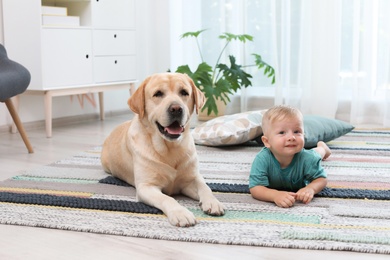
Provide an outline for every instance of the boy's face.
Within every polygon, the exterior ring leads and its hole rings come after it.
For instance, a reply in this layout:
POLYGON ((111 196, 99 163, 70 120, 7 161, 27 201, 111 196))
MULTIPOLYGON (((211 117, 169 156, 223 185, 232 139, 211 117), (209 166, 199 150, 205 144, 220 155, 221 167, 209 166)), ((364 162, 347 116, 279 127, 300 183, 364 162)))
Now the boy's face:
POLYGON ((294 156, 294 155, 302 150, 304 146, 304 133, 303 122, 298 118, 286 118, 280 121, 274 122, 270 124, 266 134, 264 136, 263 141, 265 146, 269 148, 276 157, 294 156))

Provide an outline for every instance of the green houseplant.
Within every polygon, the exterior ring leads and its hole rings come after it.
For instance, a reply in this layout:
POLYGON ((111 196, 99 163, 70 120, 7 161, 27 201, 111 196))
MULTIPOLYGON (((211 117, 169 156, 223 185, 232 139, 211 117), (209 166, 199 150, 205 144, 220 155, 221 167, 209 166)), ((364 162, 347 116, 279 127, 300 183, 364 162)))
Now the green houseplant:
POLYGON ((230 101, 229 95, 233 94, 243 87, 253 86, 250 80, 253 76, 244 71, 245 67, 249 67, 256 66, 259 70, 263 70, 264 76, 271 78, 273 85, 275 82, 275 72, 274 68, 262 60, 261 56, 258 54, 252 54, 254 57, 254 65, 242 66, 236 63, 236 59, 233 55, 229 55, 229 64, 219 63, 223 54, 230 42, 237 40, 243 43, 247 41, 253 41, 253 37, 247 34, 237 35, 229 33, 224 33, 219 35, 219 39, 224 40, 225 44, 220 53, 214 67, 211 66, 204 61, 198 38, 198 36, 206 30, 201 30, 193 32, 187 32, 181 35, 181 39, 189 37, 194 37, 196 41, 201 60, 201 62, 193 73, 188 65, 182 65, 177 68, 176 72, 185 73, 191 77, 197 87, 205 94, 206 102, 202 110, 203 111, 207 109, 207 115, 209 115, 213 112, 218 116, 217 100, 221 101, 226 105, 228 101, 230 101))

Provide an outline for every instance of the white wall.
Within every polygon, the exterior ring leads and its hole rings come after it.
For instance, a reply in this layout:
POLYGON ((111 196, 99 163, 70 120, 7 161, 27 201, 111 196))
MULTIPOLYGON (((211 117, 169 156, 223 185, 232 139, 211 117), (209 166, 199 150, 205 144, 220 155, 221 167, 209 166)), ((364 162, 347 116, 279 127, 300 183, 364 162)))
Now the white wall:
MULTIPOLYGON (((168 70, 170 65, 170 32, 169 9, 169 0, 136 0, 137 42, 137 77, 139 81, 137 85, 145 79, 148 75, 159 72, 164 72, 168 70)), ((83 109, 77 97, 73 95, 73 102, 70 96, 64 97, 55 97, 53 100, 53 118, 57 118, 80 115, 98 113, 98 107, 84 100, 83 109)), ((20 100, 19 114, 23 122, 31 122, 44 120, 44 110, 43 97, 23 95, 20 100)), ((129 95, 127 90, 118 90, 114 91, 105 92, 105 112, 118 111, 122 111, 128 109, 127 102, 129 95)), ((0 128, 11 123, 10 117, 5 105, 0 104, 0 128)), ((4 43, 3 30, 2 0, 0 0, 0 43, 4 43)), ((96 105, 98 105, 98 98, 96 93, 95 96, 96 105)))

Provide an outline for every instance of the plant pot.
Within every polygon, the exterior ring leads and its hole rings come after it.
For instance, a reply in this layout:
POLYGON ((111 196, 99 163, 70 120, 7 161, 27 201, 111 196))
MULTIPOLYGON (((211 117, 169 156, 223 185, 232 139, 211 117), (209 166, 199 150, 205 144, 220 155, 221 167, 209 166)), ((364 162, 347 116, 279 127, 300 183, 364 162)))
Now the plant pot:
POLYGON ((226 107, 227 105, 222 101, 218 99, 216 101, 218 112, 217 116, 213 111, 210 115, 207 115, 207 108, 203 111, 199 111, 198 118, 199 121, 207 121, 215 118, 221 116, 225 115, 226 107))

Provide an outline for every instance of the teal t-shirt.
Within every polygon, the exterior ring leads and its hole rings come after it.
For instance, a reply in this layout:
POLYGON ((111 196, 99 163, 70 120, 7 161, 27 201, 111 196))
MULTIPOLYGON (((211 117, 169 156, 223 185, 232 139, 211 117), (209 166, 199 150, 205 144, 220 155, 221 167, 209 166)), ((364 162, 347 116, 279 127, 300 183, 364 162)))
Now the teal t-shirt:
POLYGON ((288 167, 283 169, 281 168, 279 163, 268 148, 264 147, 256 156, 252 164, 249 180, 249 188, 256 186, 263 186, 274 189, 288 191, 297 191, 307 185, 314 180, 320 177, 326 178, 326 174, 321 164, 321 156, 316 151, 303 149, 302 151, 296 154, 288 167))

